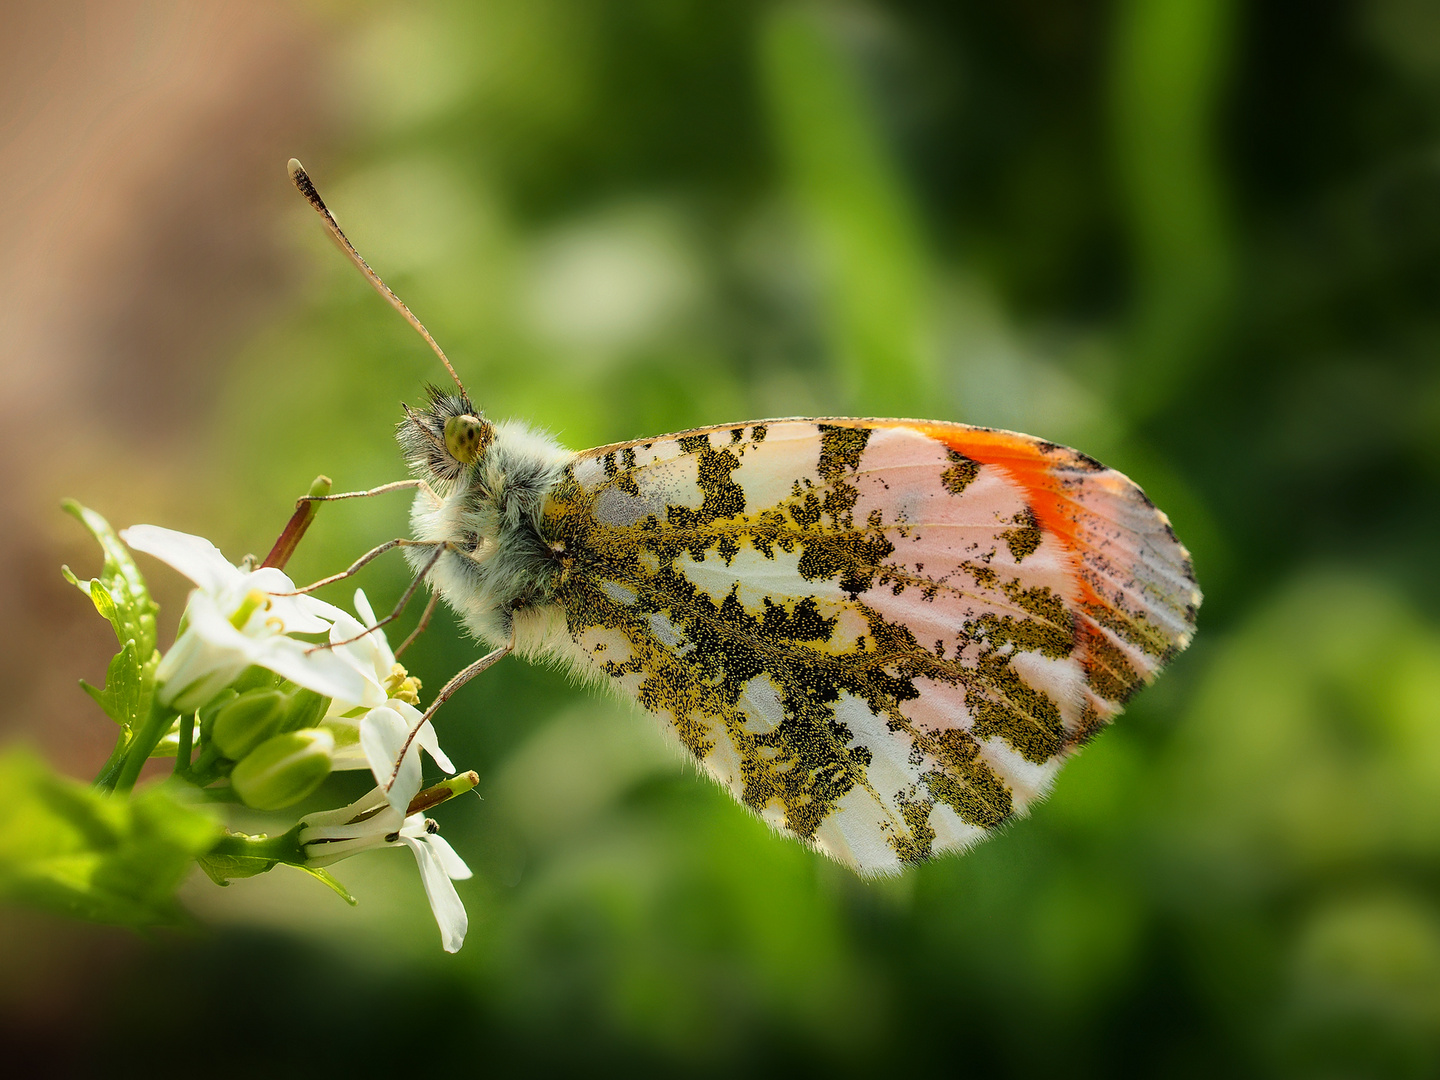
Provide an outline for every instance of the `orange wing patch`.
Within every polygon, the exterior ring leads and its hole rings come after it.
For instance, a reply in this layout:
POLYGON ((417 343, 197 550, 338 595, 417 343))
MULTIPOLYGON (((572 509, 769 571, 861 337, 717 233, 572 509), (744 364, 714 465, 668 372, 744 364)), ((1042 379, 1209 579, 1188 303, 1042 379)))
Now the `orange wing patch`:
POLYGON ((1093 702, 1099 721, 1107 718, 1192 639, 1200 597, 1190 557, 1165 516, 1129 478, 1074 450, 1018 433, 953 424, 899 421, 889 425, 917 430, 970 460, 1000 468, 1023 489, 1038 525, 1061 541, 1074 559, 1078 637, 1091 686, 1100 700, 1093 702))

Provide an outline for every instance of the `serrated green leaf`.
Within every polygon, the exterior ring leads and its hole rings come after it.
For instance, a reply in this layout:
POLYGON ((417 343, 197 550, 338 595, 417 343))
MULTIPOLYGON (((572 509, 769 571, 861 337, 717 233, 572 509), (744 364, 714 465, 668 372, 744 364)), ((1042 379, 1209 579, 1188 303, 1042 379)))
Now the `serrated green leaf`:
POLYGON ((141 719, 148 708, 149 696, 152 688, 154 670, 158 662, 158 655, 152 655, 150 662, 142 666, 138 661, 136 644, 133 640, 126 643, 124 648, 112 658, 108 666, 105 686, 102 690, 81 679, 80 686, 112 720, 125 727, 130 727, 141 719))
POLYGON ((122 623, 119 611, 113 598, 103 583, 97 579, 92 579, 90 583, 90 596, 98 612, 116 628, 117 636, 120 631, 122 623))
POLYGON ((40 759, 21 750, 0 755, 0 898, 96 922, 136 926, 174 923, 181 917, 174 895, 194 859, 214 846, 223 831, 210 815, 181 801, 170 788, 152 788, 129 800, 107 796, 82 783, 57 775, 40 759))
POLYGON ((140 656, 147 657, 157 648, 156 614, 158 608, 151 597, 144 579, 129 552, 109 524, 102 516, 72 500, 66 500, 61 506, 84 525, 101 546, 104 560, 100 576, 84 585, 67 567, 62 570, 67 579, 91 596, 101 614, 111 621, 120 645, 134 639, 140 656), (96 594, 97 584, 109 600, 108 606, 96 594))
POLYGON ((126 548, 102 516, 72 501, 66 501, 63 508, 81 521, 101 545, 104 560, 100 577, 84 582, 67 567, 61 567, 64 577, 89 596, 97 611, 111 623, 122 649, 109 663, 105 688, 101 690, 82 682, 82 687, 108 715, 128 731, 149 712, 155 670, 161 657, 156 649, 156 605, 150 597, 147 585, 126 548))

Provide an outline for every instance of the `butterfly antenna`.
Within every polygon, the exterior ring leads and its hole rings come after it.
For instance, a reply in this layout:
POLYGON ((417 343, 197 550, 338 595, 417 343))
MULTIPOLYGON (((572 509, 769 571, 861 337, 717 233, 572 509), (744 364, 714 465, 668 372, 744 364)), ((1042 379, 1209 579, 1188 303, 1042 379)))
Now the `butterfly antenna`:
POLYGON ((441 361, 464 396, 466 391, 455 369, 431 334, 401 299, 389 288, 364 259, 348 239, 321 197, 305 169, 297 159, 291 157, 287 167, 293 183, 322 218, 328 231, 345 253, 371 284, 412 326, 426 341, 441 361))

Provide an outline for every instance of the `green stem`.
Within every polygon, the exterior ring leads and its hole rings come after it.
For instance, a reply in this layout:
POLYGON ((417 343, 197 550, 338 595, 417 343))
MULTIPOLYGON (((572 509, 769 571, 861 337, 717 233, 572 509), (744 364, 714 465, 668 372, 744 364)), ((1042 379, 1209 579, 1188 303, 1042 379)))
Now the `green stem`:
POLYGON ((305 865, 306 859, 298 839, 302 827, 298 823, 282 835, 273 837, 226 833, 207 854, 259 859, 296 865, 305 865))
POLYGON ((161 706, 157 700, 152 702, 150 713, 139 727, 125 753, 124 762, 112 790, 123 793, 131 791, 145 763, 179 714, 175 710, 161 706))
POLYGON ((219 751, 214 747, 213 742, 202 742, 203 748, 198 759, 194 763, 189 771, 188 778, 192 783, 203 788, 221 777, 222 771, 216 767, 220 759, 219 751))
POLYGON ((195 719, 195 713, 186 713, 180 717, 178 736, 178 742, 174 773, 178 777, 184 777, 188 774, 191 762, 195 719))
POLYGON ((132 740, 132 734, 129 728, 124 728, 121 732, 111 754, 94 781, 94 786, 103 791, 112 791, 114 787, 132 740))

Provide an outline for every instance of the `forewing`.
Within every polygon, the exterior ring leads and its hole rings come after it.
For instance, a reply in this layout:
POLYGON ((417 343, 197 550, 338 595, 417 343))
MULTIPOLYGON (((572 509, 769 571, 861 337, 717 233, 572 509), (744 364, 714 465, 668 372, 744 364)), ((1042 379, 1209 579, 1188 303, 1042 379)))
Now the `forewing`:
POLYGON ((559 589, 576 666, 606 678, 663 719, 716 779, 761 816, 863 873, 880 873, 975 842, 1044 794, 1065 756, 1120 710, 1124 701, 1190 639, 1199 598, 1187 554, 1164 517, 1131 481, 1074 451, 1009 432, 916 420, 781 420, 702 430, 580 454, 547 507, 541 527, 566 567, 559 589))

